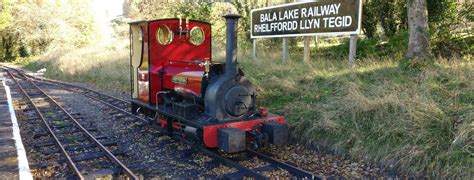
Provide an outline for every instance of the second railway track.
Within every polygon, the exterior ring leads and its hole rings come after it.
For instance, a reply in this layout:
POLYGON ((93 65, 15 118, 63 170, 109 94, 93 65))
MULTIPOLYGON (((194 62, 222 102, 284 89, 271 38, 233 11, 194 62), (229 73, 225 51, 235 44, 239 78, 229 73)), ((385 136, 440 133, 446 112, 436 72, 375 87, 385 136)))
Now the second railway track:
POLYGON ((138 177, 116 157, 116 154, 121 154, 120 149, 117 148, 113 151, 109 150, 107 146, 115 145, 107 138, 91 132, 86 128, 70 113, 66 110, 32 81, 23 75, 24 79, 18 79, 12 75, 8 68, 5 72, 10 76, 26 99, 30 109, 32 109, 36 116, 35 120, 40 121, 35 123, 42 124, 43 128, 39 129, 39 133, 37 133, 37 137, 48 136, 53 140, 42 143, 38 143, 38 147, 49 147, 53 142, 56 147, 43 150, 44 154, 60 153, 62 159, 57 162, 65 162, 69 169, 69 175, 64 175, 67 177, 72 175, 79 179, 88 179, 116 173, 117 169, 131 179, 138 179, 138 177))
MULTIPOLYGON (((211 164, 220 164, 237 169, 235 171, 220 175, 225 177, 234 178, 253 177, 257 179, 265 179, 272 176, 270 172, 282 170, 288 172, 289 177, 296 178, 317 179, 319 178, 308 172, 287 163, 276 160, 271 157, 256 151, 250 150, 230 156, 224 155, 217 151, 206 149, 201 145, 176 136, 174 138, 191 146, 192 150, 191 153, 195 153, 200 152, 214 159, 211 164), (259 159, 259 161, 266 162, 261 166, 252 168, 242 164, 245 161, 253 160, 251 159, 254 158, 259 159)), ((57 81, 27 75, 20 71, 15 69, 8 69, 14 71, 18 74, 12 76, 26 80, 34 81, 38 83, 55 86, 77 93, 81 94, 93 100, 103 104, 109 107, 118 113, 132 118, 136 121, 143 121, 152 126, 153 126, 150 120, 134 114, 130 113, 130 110, 128 101, 105 94, 91 89, 57 81)), ((164 131, 163 134, 167 134, 164 131)))

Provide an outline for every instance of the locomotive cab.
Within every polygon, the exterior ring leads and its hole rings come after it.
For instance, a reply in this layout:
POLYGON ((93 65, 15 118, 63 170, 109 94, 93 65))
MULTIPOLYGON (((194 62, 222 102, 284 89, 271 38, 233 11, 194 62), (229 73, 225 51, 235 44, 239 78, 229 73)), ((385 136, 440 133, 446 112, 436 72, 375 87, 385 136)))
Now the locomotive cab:
POLYGON ((211 57, 211 25, 202 21, 175 19, 165 19, 149 21, 130 22, 130 59, 132 112, 137 114, 141 113, 155 119, 157 123, 171 134, 178 134, 202 143, 206 146, 211 148, 218 147, 228 152, 236 152, 244 150, 250 142, 255 148, 266 142, 277 144, 285 144, 288 138, 288 129, 283 117, 269 113, 264 109, 257 111, 256 99, 257 95, 254 87, 237 66, 237 23, 239 16, 235 15, 226 15, 227 28, 226 49, 226 63, 213 63, 211 57))

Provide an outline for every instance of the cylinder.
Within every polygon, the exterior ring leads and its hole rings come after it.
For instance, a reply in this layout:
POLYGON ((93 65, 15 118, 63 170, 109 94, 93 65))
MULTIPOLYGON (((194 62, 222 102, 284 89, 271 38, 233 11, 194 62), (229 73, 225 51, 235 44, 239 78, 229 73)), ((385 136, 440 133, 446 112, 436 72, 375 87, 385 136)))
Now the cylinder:
POLYGON ((237 64, 236 66, 237 60, 237 37, 238 19, 242 16, 235 14, 228 14, 223 17, 226 19, 226 56, 225 71, 225 75, 234 76, 237 74, 237 64))

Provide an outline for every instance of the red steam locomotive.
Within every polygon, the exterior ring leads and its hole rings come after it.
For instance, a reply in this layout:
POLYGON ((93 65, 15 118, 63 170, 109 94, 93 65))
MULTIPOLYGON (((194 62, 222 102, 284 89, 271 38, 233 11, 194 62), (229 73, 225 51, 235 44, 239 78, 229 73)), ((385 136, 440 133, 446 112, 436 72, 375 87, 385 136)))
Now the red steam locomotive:
POLYGON ((137 114, 141 113, 154 118, 159 125, 172 135, 178 135, 194 141, 202 142, 206 147, 213 148, 217 147, 227 152, 237 152, 245 150, 248 145, 258 147, 266 143, 281 144, 288 143, 288 128, 283 116, 270 114, 266 108, 257 108, 256 102, 257 94, 250 81, 246 79, 241 69, 237 67, 237 29, 238 15, 226 15, 226 63, 214 63, 211 58, 211 25, 208 23, 186 19, 184 23, 181 18, 177 19, 164 19, 149 21, 130 22, 130 61, 131 67, 132 111, 137 114))

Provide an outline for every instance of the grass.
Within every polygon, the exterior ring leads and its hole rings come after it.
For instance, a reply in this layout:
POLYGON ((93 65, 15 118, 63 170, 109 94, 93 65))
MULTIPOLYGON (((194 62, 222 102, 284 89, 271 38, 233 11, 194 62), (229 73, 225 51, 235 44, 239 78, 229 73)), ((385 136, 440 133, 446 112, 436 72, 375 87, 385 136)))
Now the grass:
MULTIPOLYGON (((288 115, 287 119, 294 134, 299 134, 300 138, 347 157, 362 159, 387 165, 392 164, 400 167, 403 172, 415 175, 424 174, 432 176, 469 176, 473 174, 474 118, 474 62, 470 60, 456 60, 449 64, 444 60, 438 60, 436 65, 421 72, 407 72, 399 69, 397 59, 401 59, 401 53, 391 52, 384 59, 364 56, 352 70, 348 68, 346 58, 334 56, 314 57, 312 63, 301 62, 301 51, 294 51, 288 64, 280 64, 280 53, 273 51, 260 54, 258 60, 253 60, 247 55, 240 55, 239 62, 244 72, 257 88, 259 95, 259 105, 269 107, 273 113, 288 115)), ((18 62, 30 70, 46 68, 46 77, 68 81, 92 83, 99 86, 127 91, 129 86, 128 51, 125 46, 117 47, 101 46, 72 50, 57 49, 36 61, 18 62)), ((223 54, 213 50, 215 59, 223 59, 223 54)))
POLYGON ((77 49, 59 48, 53 49, 51 50, 43 56, 35 58, 21 59, 14 62, 15 63, 33 71, 37 71, 44 68, 46 69, 45 76, 51 78, 71 82, 82 82, 96 85, 97 86, 109 89, 128 92, 130 86, 129 75, 129 52, 127 49, 128 41, 124 40, 120 40, 113 45, 99 45, 77 49))
POLYGON ((60 125, 58 126, 63 125, 66 123, 64 121, 60 120, 56 120, 49 122, 54 125, 60 125))
POLYGON ((301 62, 298 56, 287 65, 279 63, 280 56, 272 56, 252 61, 240 60, 244 71, 259 90, 260 105, 267 106, 274 112, 287 115, 293 132, 300 135, 300 139, 308 140, 337 153, 355 158, 399 166, 404 172, 415 175, 425 174, 433 176, 448 176, 461 175, 468 176, 473 174, 474 116, 474 62, 467 60, 459 60, 450 65, 440 60, 436 66, 421 72, 406 72, 398 69, 397 57, 390 59, 365 58, 360 61, 354 69, 348 69, 345 61, 319 58, 316 62, 307 63, 301 62))

